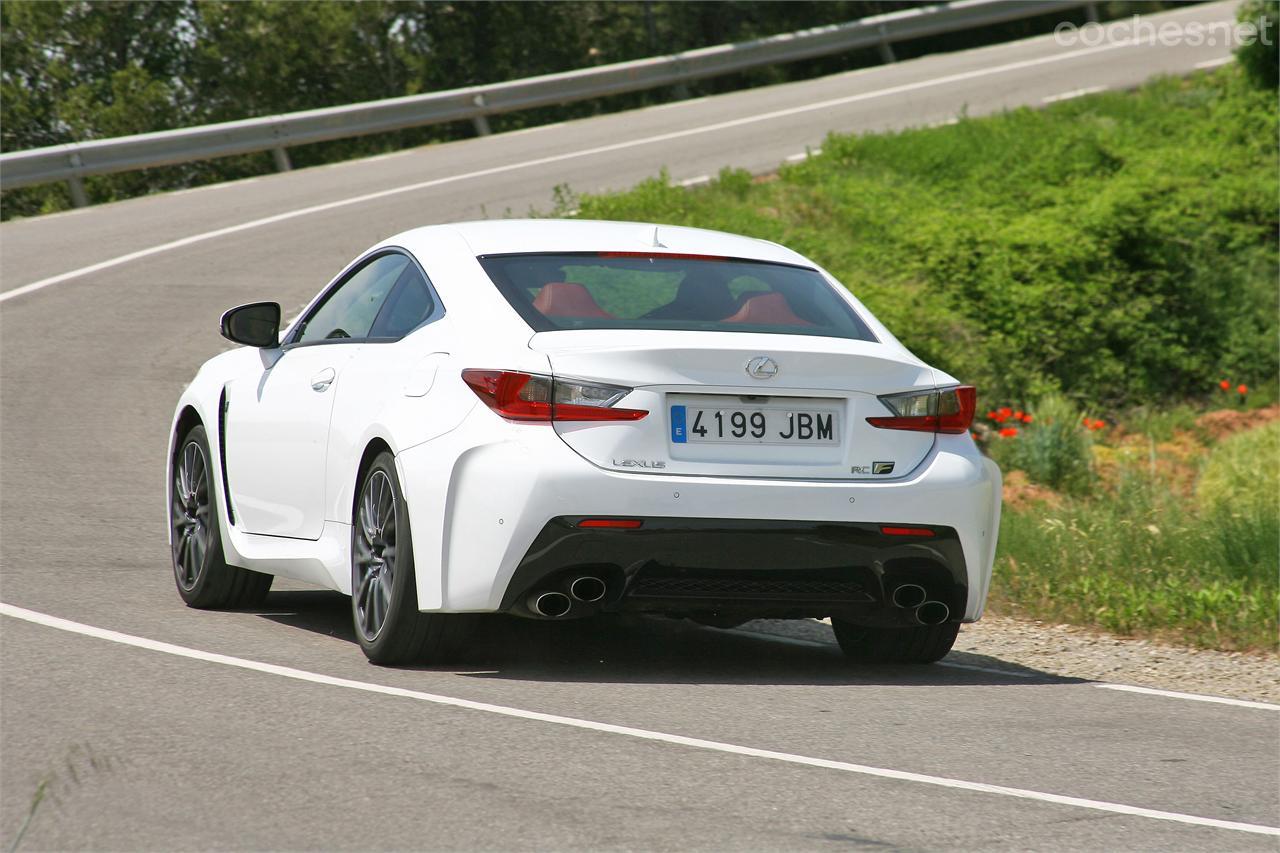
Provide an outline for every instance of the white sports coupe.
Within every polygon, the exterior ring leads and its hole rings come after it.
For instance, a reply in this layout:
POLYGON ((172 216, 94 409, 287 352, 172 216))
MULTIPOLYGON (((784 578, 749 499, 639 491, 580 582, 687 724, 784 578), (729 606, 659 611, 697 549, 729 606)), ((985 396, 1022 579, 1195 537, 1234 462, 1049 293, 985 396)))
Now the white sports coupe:
POLYGON ((949 652, 961 624, 981 617, 988 589, 1000 515, 1000 471, 971 441, 976 391, 918 360, 849 292, 811 260, 772 242, 691 228, 621 222, 504 220, 423 227, 391 237, 355 259, 282 331, 280 305, 262 301, 225 312, 221 334, 240 345, 207 361, 178 401, 171 429, 168 486, 171 550, 179 594, 193 608, 260 604, 276 574, 350 594, 356 638, 370 661, 444 660, 465 644, 480 612, 566 620, 606 612, 657 612, 726 628, 754 618, 829 618, 847 656, 866 662, 932 662, 949 652))

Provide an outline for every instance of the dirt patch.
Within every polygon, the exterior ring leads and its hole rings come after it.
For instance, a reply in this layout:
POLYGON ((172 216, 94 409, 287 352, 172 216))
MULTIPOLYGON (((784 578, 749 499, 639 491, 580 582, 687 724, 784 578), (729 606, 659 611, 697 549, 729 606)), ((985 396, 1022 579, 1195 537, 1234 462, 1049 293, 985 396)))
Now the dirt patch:
POLYGON ((1004 472, 1003 485, 1003 503, 1007 509, 1018 511, 1036 507, 1058 508, 1062 501, 1061 495, 1047 487, 1031 482, 1023 471, 1015 469, 1004 472))
POLYGON ((1269 407, 1247 411, 1227 409, 1212 411, 1200 416, 1196 421, 1196 427, 1216 442, 1232 434, 1260 427, 1280 418, 1280 404, 1275 404, 1269 407))

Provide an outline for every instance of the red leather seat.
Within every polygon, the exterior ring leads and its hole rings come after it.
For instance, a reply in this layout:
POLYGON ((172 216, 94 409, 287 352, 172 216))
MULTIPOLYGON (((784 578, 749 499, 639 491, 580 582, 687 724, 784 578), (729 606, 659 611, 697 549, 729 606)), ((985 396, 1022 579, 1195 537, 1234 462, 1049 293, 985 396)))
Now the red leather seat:
POLYGON ((808 326, 814 324, 794 314, 782 293, 772 292, 753 296, 745 300, 737 312, 722 322, 729 323, 768 325, 785 325, 808 326))
POLYGON ((533 302, 533 307, 542 314, 549 317, 586 318, 614 318, 600 307, 585 286, 579 283, 561 282, 552 282, 544 285, 533 302))

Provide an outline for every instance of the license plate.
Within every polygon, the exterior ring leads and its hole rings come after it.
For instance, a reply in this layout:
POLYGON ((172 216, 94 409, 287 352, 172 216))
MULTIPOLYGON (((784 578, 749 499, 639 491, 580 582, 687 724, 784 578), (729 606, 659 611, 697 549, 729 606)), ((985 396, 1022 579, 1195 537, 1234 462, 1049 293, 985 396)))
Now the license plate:
POLYGON ((840 427, 839 413, 834 410, 774 407, 710 407, 674 405, 670 409, 671 437, 672 443, 726 443, 825 446, 839 446, 840 427))

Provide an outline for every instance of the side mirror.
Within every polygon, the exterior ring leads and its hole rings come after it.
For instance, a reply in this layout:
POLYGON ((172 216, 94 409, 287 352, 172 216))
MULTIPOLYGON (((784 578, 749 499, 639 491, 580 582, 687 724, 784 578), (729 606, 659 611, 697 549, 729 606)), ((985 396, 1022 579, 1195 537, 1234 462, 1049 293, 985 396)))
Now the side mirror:
POLYGON ((222 315, 220 327, 222 336, 236 343, 262 348, 273 348, 279 345, 279 329, 281 317, 281 306, 274 302, 259 302, 236 307, 227 311, 222 315))

